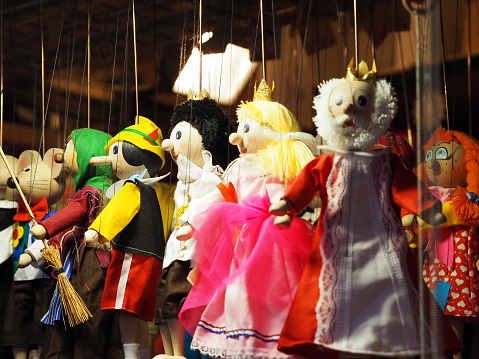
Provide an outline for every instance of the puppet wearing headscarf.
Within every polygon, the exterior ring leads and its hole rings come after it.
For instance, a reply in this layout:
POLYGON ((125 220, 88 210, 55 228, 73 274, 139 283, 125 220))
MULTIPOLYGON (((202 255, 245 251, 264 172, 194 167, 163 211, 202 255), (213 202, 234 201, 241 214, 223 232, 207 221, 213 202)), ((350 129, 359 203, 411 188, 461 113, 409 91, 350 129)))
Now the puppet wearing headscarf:
POLYGON ((114 172, 121 181, 119 189, 89 228, 86 237, 89 244, 111 242, 111 261, 107 273, 104 290, 101 301, 101 310, 118 313, 125 359, 136 358, 141 354, 145 358, 150 356, 148 349, 148 321, 153 320, 156 298, 156 293, 161 272, 165 245, 165 239, 162 214, 160 207, 160 198, 162 187, 157 186, 159 178, 155 178, 159 170, 164 164, 164 151, 160 144, 162 139, 161 130, 148 118, 138 117, 138 123, 124 129, 111 139, 105 147, 106 157, 91 158, 91 164, 110 164, 114 172))
MULTIPOLYGON (((279 341, 279 347, 283 352, 311 357, 337 357, 339 353, 397 357, 409 357, 420 353, 417 293, 409 276, 406 257, 407 245, 406 236, 395 206, 406 207, 417 214, 417 198, 416 177, 403 166, 398 158, 387 149, 369 150, 387 130, 396 112, 395 98, 391 85, 385 80, 375 80, 375 69, 368 71, 366 63, 360 63, 358 71, 350 64, 346 78, 331 80, 319 86, 320 94, 313 100, 318 114, 314 119, 318 132, 327 142, 332 153, 320 155, 304 168, 286 192, 282 200, 271 207, 272 213, 278 215, 277 224, 287 226, 288 215, 283 214, 289 209, 289 215, 294 215, 308 204, 318 191, 322 202, 321 213, 312 250, 279 341)), ((441 205, 424 189, 426 196, 423 201, 425 211, 430 211, 438 222, 444 219, 440 212, 441 205)))
MULTIPOLYGON (((122 351, 117 318, 111 314, 100 312, 99 304, 105 281, 106 269, 110 260, 110 253, 105 247, 89 248, 84 245, 84 233, 107 202, 104 194, 114 176, 109 166, 91 166, 90 157, 104 154, 104 147, 112 137, 108 134, 94 129, 79 129, 73 131, 63 154, 63 170, 74 178, 74 188, 76 192, 68 201, 67 205, 52 216, 33 227, 31 231, 34 236, 39 239, 47 238, 49 243, 60 249, 63 268, 73 287, 85 302, 93 317, 81 325, 73 327, 65 327, 59 290, 54 293, 49 310, 42 319, 43 323, 48 324, 48 333, 44 348, 45 358, 54 358, 67 357, 72 359, 89 358, 115 358, 121 355, 122 351), (85 345, 86 337, 89 344, 85 345)), ((27 250, 35 260, 38 266, 44 262, 40 252, 43 247, 42 241, 36 241, 34 246, 27 250)))
POLYGON ((280 198, 285 185, 290 182, 304 165, 313 158, 311 150, 297 138, 312 141, 313 136, 299 132, 299 125, 291 113, 280 103, 272 101, 272 92, 263 80, 255 95, 254 100, 241 104, 237 110, 238 120, 238 132, 230 135, 230 142, 238 146, 240 157, 229 166, 224 175, 225 182, 229 182, 224 191, 229 202, 212 205, 206 211, 192 219, 193 234, 197 242, 196 253, 198 277, 180 313, 180 318, 194 334, 191 347, 208 356, 226 358, 246 357, 251 358, 282 358, 289 357, 276 349, 279 335, 311 244, 308 228, 301 219, 297 218, 291 231, 282 233, 274 227, 273 218, 266 212, 271 202, 280 198))

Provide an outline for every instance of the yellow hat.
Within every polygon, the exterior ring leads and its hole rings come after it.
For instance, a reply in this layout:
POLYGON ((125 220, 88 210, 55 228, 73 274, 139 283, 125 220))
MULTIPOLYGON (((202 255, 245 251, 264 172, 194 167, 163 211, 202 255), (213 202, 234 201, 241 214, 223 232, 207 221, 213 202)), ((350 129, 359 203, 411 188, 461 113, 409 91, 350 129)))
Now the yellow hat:
POLYGON ((140 148, 154 153, 162 159, 162 163, 161 167, 164 165, 165 161, 164 149, 160 146, 163 139, 161 130, 152 121, 145 117, 139 116, 138 119, 138 124, 130 126, 122 130, 109 141, 105 148, 105 152, 108 153, 110 148, 113 143, 124 141, 130 142, 140 148))

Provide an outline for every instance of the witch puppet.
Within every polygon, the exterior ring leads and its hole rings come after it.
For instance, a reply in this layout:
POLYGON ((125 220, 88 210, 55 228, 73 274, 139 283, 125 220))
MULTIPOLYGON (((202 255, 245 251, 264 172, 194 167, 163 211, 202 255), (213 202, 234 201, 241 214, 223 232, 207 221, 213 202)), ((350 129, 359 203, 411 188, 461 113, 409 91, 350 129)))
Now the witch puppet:
POLYGON ((101 300, 101 310, 118 313, 120 329, 125 359, 150 358, 148 321, 152 320, 154 316, 157 289, 160 276, 165 245, 164 221, 170 224, 171 218, 165 217, 169 211, 160 207, 165 205, 165 187, 157 183, 161 178, 155 177, 165 162, 164 151, 160 144, 162 140, 161 130, 150 120, 140 116, 135 124, 124 129, 111 139, 105 147, 106 156, 91 158, 91 164, 110 164, 114 173, 120 180, 107 191, 107 197, 112 190, 113 195, 110 201, 91 225, 84 237, 90 245, 111 242, 111 261, 107 271, 104 291, 101 300))
POLYGON ((178 313, 191 287, 188 275, 195 265, 193 258, 195 250, 195 239, 190 236, 189 220, 217 201, 221 200, 221 193, 217 186, 221 181, 221 176, 230 159, 237 156, 237 149, 228 143, 228 137, 231 130, 229 117, 223 112, 218 103, 208 98, 206 90, 197 97, 190 95, 188 100, 176 106, 171 121, 170 138, 163 141, 162 145, 165 150, 169 151, 178 168, 178 181, 174 195, 175 209, 169 238, 167 242, 162 274, 159 287, 156 316, 166 354, 157 358, 164 358, 171 356, 181 357, 184 355, 183 342, 185 331, 178 319, 178 313))
MULTIPOLYGON (((31 234, 38 239, 48 239, 48 244, 60 249, 62 265, 68 278, 92 315, 84 324, 72 326, 67 325, 60 291, 56 288, 48 311, 42 319, 43 323, 47 324, 47 332, 44 348, 45 357, 56 358, 59 353, 70 358, 116 358, 122 355, 118 321, 115 315, 100 311, 100 300, 104 287, 106 271, 110 261, 110 254, 108 246, 104 245, 93 248, 86 247, 84 241, 84 233, 105 205, 107 201, 104 193, 115 177, 110 166, 91 166, 90 157, 104 154, 104 147, 112 137, 108 134, 94 129, 79 129, 72 131, 63 155, 63 171, 73 177, 75 193, 68 201, 65 207, 58 211, 54 215, 32 227, 31 234)), ((37 240, 21 257, 21 266, 31 263, 35 266, 44 265, 45 261, 41 254, 44 245, 41 240, 37 240)))
MULTIPOLYGON (((287 219, 305 207, 319 191, 322 207, 311 254, 304 271, 278 343, 279 349, 286 353, 328 358, 353 356, 406 357, 420 355, 422 349, 417 288, 409 274, 407 238, 399 216, 399 208, 404 207, 418 215, 418 197, 423 194, 423 212, 419 214, 433 223, 441 223, 446 219, 441 212, 441 205, 423 185, 422 191, 417 191, 417 177, 404 167, 397 156, 385 148, 376 150, 372 148, 389 127, 397 108, 392 86, 385 79, 376 79, 375 65, 370 71, 364 61, 355 69, 352 60, 345 78, 330 80, 319 86, 320 94, 313 100, 317 114, 314 120, 319 134, 326 140, 329 153, 318 156, 305 167, 283 196, 282 200, 272 205, 269 212, 278 216, 275 221, 278 226, 287 226, 287 219)), ((433 350, 430 341, 430 325, 424 327, 426 352, 433 350)), ((451 350, 459 349, 456 340, 451 350)))

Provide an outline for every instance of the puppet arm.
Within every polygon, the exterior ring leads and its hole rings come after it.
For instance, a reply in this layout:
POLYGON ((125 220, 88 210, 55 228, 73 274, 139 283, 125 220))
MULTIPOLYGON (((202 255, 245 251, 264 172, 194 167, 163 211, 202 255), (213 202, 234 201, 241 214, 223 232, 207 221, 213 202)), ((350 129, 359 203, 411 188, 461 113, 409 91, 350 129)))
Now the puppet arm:
POLYGON ((137 213, 140 206, 140 188, 131 182, 126 182, 117 194, 115 194, 108 204, 90 226, 88 232, 90 233, 85 233, 85 241, 89 242, 90 245, 97 239, 99 243, 103 243, 111 241, 120 231, 124 229, 137 213), (98 235, 96 239, 91 230, 95 231, 98 235))
POLYGON ((25 252, 20 255, 18 264, 19 268, 24 268, 31 264, 33 267, 38 268, 45 265, 46 263, 41 253, 45 247, 41 240, 37 240, 32 243, 25 251, 25 252))
POLYGON ((421 182, 421 191, 417 191, 417 177, 410 171, 404 167, 397 156, 392 154, 390 157, 392 172, 392 188, 391 190, 394 203, 400 207, 427 220, 429 224, 436 226, 447 221, 447 217, 442 213, 442 205, 440 201, 436 199, 426 186, 426 185, 421 182), (421 213, 419 213, 419 194, 422 193, 422 204, 421 213))
POLYGON ((309 162, 290 186, 281 200, 271 205, 269 211, 271 214, 277 216, 275 220, 275 225, 279 228, 288 228, 291 222, 291 218, 311 203, 321 186, 321 179, 323 175, 329 175, 332 165, 333 157, 329 155, 322 155, 309 162))
POLYGON ((29 232, 37 239, 49 238, 53 237, 59 233, 78 224, 85 216, 87 209, 90 194, 86 193, 83 196, 70 202, 62 209, 47 219, 33 226, 29 232))

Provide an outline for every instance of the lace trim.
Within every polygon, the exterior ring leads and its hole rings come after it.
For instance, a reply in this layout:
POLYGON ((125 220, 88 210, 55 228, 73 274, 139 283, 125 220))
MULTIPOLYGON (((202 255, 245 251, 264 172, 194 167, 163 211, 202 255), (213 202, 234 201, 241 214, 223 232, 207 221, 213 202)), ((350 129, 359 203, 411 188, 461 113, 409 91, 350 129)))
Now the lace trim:
POLYGON ((267 359, 290 358, 294 358, 287 355, 279 352, 273 353, 270 355, 266 355, 259 353, 227 353, 227 349, 225 348, 212 347, 199 342, 195 340, 193 340, 190 347, 191 350, 199 350, 201 354, 206 355, 213 358, 238 359, 246 359, 250 358, 261 359, 267 359))
POLYGON ((238 329, 226 331, 226 327, 218 327, 203 321, 200 321, 198 326, 206 330, 216 334, 225 334, 227 338, 232 338, 242 336, 254 337, 261 340, 265 342, 277 342, 279 339, 279 334, 266 335, 257 331, 253 329, 238 329))

